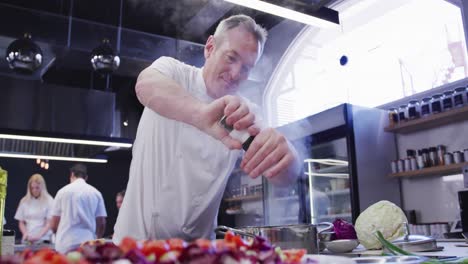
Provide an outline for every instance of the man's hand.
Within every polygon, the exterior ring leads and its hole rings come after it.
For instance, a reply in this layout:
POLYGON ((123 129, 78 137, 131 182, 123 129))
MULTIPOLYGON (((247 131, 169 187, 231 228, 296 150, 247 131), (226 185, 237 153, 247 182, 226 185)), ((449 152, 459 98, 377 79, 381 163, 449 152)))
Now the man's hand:
POLYGON ((242 143, 230 136, 227 131, 218 124, 219 120, 226 114, 226 121, 228 125, 232 125, 237 130, 242 130, 247 129, 251 135, 256 135, 259 130, 254 124, 255 118, 254 114, 250 112, 248 107, 238 96, 227 95, 216 100, 202 107, 196 118, 195 126, 204 132, 219 140, 230 149, 242 149, 242 143))
POLYGON ((257 135, 247 151, 240 165, 243 170, 253 178, 263 175, 268 178, 271 179, 283 173, 286 173, 288 169, 295 167, 296 157, 295 151, 284 136, 273 128, 269 128, 262 131, 257 135))

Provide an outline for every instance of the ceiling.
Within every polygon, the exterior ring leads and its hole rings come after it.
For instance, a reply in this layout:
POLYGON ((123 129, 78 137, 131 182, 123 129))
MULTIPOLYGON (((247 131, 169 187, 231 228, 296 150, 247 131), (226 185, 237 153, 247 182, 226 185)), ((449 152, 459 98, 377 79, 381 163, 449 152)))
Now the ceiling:
POLYGON ((33 0, 2 0, 0 3, 65 16, 71 15, 75 18, 87 20, 118 27, 120 22, 123 28, 190 41, 203 44, 208 36, 214 31, 215 26, 219 20, 232 14, 244 13, 253 17, 256 21, 268 30, 280 22, 282 18, 257 11, 240 7, 221 0, 180 0, 176 1, 158 0, 107 0, 45 0, 41 1, 33 0), (120 16, 121 6, 122 4, 122 16, 120 16))
MULTIPOLYGON (((26 85, 33 89, 40 87, 48 91, 54 87, 66 90, 57 101, 70 101, 71 88, 80 88, 88 90, 99 90, 115 94, 115 118, 108 121, 115 124, 114 131, 119 131, 116 137, 133 139, 142 108, 136 97, 134 91, 135 82, 139 72, 160 56, 174 56, 187 63, 199 66, 203 65, 203 46, 209 35, 213 33, 218 22, 227 16, 242 13, 250 16, 269 31, 285 19, 255 10, 241 7, 222 0, 42 0, 0 0, 0 24, 5 26, 0 27, 0 54, 5 54, 6 49, 13 40, 22 36, 26 32, 31 33, 34 41, 38 43, 44 54, 44 63, 35 75, 22 75, 12 72, 4 59, 0 59, 0 78, 5 86, 10 83, 9 79, 17 79, 28 80, 26 84, 10 81, 16 87, 10 87, 12 91, 17 93, 18 87, 26 85), (94 73, 89 62, 91 50, 95 48, 103 38, 108 38, 121 58, 121 65, 112 75, 107 77, 94 73), (121 125, 123 120, 130 121, 128 126, 121 125)), ((55 126, 56 130, 44 129, 33 114, 25 114, 24 120, 33 120, 20 129, 31 131, 40 131, 48 133, 63 132, 64 126, 55 126)), ((332 0, 269 0, 281 4, 298 4, 309 9, 314 9, 329 4, 332 0)), ((61 153, 79 153, 89 157, 103 149, 73 148, 67 145, 55 146, 49 143, 49 148, 61 153)), ((30 144, 23 145, 0 141, 0 151, 15 150, 19 152, 40 148, 30 144)), ((84 136, 93 136, 89 129, 92 124, 101 127, 98 119, 90 121, 88 116, 77 116, 76 120, 88 120, 81 128, 83 132, 76 130, 76 134, 84 136)), ((18 129, 18 127, 3 126, 3 121, 0 128, 18 129)), ((23 105, 24 101, 20 100, 10 104, 23 105)), ((9 113, 12 119, 16 120, 14 114, 9 113)), ((50 123, 57 124, 55 117, 50 123)), ((90 93, 86 100, 93 98, 90 93)), ((39 101, 34 105, 43 105, 39 101)))

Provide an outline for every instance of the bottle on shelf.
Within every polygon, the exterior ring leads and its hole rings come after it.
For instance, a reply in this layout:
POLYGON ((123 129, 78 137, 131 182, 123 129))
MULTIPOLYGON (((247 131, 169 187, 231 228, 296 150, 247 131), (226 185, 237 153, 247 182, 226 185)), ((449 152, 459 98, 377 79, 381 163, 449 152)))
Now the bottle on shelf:
POLYGON ((398 122, 398 109, 396 108, 390 108, 388 109, 389 125, 392 126, 393 126, 397 124, 398 122))
POLYGON ((442 94, 435 94, 432 96, 431 103, 431 108, 432 114, 434 114, 442 112, 442 106, 441 102, 442 94))
POLYGON ((430 109, 431 101, 432 97, 426 97, 422 99, 421 106, 421 117, 425 117, 430 115, 431 113, 431 107, 430 109))
POLYGON ((449 90, 450 91, 445 91, 443 94, 442 101, 443 111, 447 111, 452 109, 453 107, 453 91, 449 90))
POLYGON ((400 105, 399 109, 398 110, 398 119, 400 123, 407 121, 407 105, 400 105))
POLYGON ((461 107, 465 104, 465 100, 466 101, 464 97, 466 89, 465 87, 459 87, 454 90, 453 99, 454 103, 454 107, 461 107))
POLYGON ((410 100, 407 106, 408 115, 407 115, 409 120, 410 120, 414 119, 419 118, 420 114, 420 108, 419 101, 417 100, 410 100))

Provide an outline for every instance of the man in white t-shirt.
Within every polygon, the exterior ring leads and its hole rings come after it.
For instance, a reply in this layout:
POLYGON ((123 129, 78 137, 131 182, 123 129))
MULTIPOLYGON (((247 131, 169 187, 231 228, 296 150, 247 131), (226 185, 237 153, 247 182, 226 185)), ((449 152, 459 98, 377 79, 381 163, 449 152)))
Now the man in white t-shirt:
POLYGON ((70 170, 70 183, 59 190, 55 196, 54 205, 52 211, 51 228, 56 234, 55 248, 58 252, 63 253, 76 249, 81 243, 98 238, 102 237, 104 233, 107 215, 102 194, 94 187, 86 183, 87 177, 87 169, 85 165, 81 164, 75 164, 70 170))
POLYGON ((217 213, 228 178, 242 152, 242 143, 234 138, 220 126, 219 121, 223 116, 227 116, 226 123, 236 130, 247 130, 250 135, 256 136, 241 160, 241 168, 253 178, 263 175, 274 183, 288 183, 297 170, 298 166, 295 150, 282 134, 271 128, 261 129, 255 122, 258 118, 251 104, 235 94, 240 82, 246 80, 250 71, 254 67, 262 52, 266 38, 266 31, 251 18, 243 14, 224 19, 217 28, 215 33, 207 39, 204 51, 206 61, 203 68, 197 68, 168 57, 161 57, 139 75, 136 86, 137 97, 145 107, 140 121, 134 146, 127 191, 114 228, 114 242, 118 243, 125 235, 140 239, 162 239, 174 237, 190 240, 202 237, 213 239, 217 213))

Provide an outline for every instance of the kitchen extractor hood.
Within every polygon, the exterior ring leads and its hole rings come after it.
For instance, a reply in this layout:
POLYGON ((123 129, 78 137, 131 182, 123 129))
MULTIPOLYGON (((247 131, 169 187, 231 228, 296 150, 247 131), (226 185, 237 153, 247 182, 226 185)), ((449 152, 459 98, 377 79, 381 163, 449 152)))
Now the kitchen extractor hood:
POLYGON ((54 160, 54 159, 84 161, 78 159, 95 159, 100 163, 107 151, 119 148, 130 148, 134 140, 121 137, 114 120, 116 115, 115 94, 98 90, 73 88, 41 83, 36 81, 8 78, 0 75, 2 101, 0 103, 0 157, 14 157, 35 158, 54 160))
POLYGON ((19 158, 33 159, 54 160, 85 162, 107 163, 107 159, 105 153, 108 151, 123 148, 130 148, 132 145, 131 140, 119 138, 104 138, 84 136, 60 135, 56 135, 49 133, 40 133, 28 131, 14 131, 4 129, 0 131, 0 157, 19 158))

